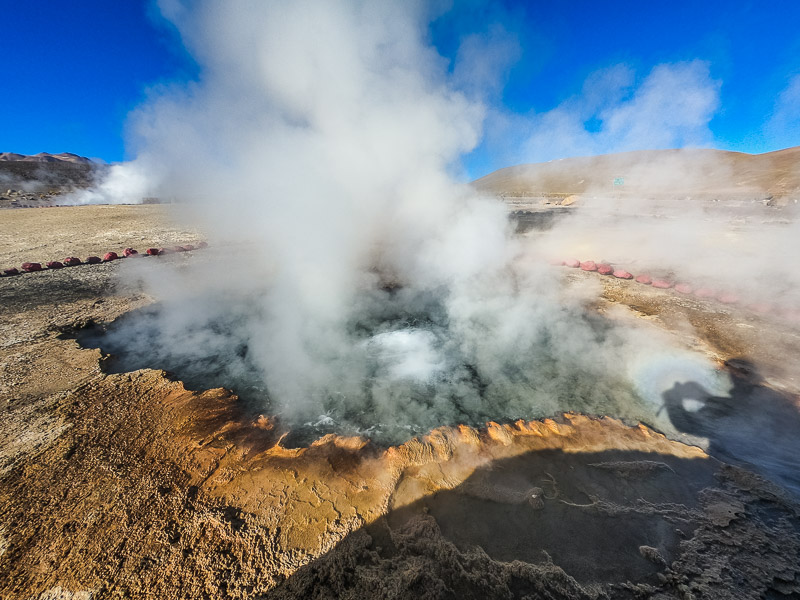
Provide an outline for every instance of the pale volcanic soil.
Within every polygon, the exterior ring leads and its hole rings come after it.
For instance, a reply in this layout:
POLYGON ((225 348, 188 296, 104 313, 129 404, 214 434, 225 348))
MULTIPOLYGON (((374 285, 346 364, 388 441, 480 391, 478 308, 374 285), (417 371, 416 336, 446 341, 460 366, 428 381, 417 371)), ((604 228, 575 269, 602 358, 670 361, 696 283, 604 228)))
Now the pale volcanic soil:
MULTIPOLYGON (((388 449, 362 439, 327 436, 304 448, 283 447, 284 426, 268 415, 253 414, 227 389, 191 391, 159 370, 106 374, 100 350, 80 347, 74 335, 93 323, 107 323, 153 301, 137 289, 114 282, 120 262, 0 278, 0 598, 800 598, 800 508, 793 494, 765 478, 782 457, 738 453, 723 435, 712 436, 692 414, 677 425, 689 434, 713 438, 707 451, 671 440, 645 426, 570 414, 537 421, 443 428, 388 449)), ((604 312, 618 305, 654 327, 667 330, 731 369, 736 385, 730 398, 719 399, 719 419, 751 418, 734 403, 794 426, 797 414, 794 357, 798 357, 798 334, 781 322, 607 278, 593 310, 604 312)), ((26 260, 42 261, 200 240, 197 231, 167 224, 163 206, 4 210, 0 256, 4 269, 26 260)), ((201 261, 204 253, 198 251, 142 260, 201 261)), ((564 269, 564 278, 578 282, 599 275, 564 269)), ((750 437, 770 440, 769 420, 750 437)))
POLYGON ((91 205, 85 206, 17 209, 0 211, 0 270, 18 266, 24 262, 36 262, 61 261, 70 255, 83 259, 94 254, 100 256, 109 251, 121 252, 125 247, 132 247, 143 251, 147 248, 199 241, 197 229, 177 224, 176 220, 167 215, 180 214, 179 207, 163 205, 91 205))

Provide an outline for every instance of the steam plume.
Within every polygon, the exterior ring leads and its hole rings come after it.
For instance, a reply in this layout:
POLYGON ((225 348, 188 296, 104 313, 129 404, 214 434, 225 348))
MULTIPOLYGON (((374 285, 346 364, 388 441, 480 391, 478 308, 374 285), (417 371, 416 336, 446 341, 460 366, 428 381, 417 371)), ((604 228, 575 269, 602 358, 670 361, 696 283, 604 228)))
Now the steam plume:
POLYGON ((427 17, 423 3, 361 2, 304 0, 296 2, 161 2, 162 13, 173 21, 203 69, 199 81, 153 98, 134 118, 141 156, 136 164, 147 171, 154 194, 190 201, 207 225, 218 254, 179 271, 166 266, 137 273, 163 302, 156 313, 119 327, 114 334, 120 346, 160 360, 220 373, 227 381, 248 381, 274 409, 295 422, 330 420, 362 430, 372 427, 416 430, 448 422, 541 416, 568 409, 654 421, 658 398, 636 387, 633 356, 644 354, 667 365, 686 364, 712 387, 721 385, 707 364, 675 349, 666 337, 646 335, 620 318, 615 325, 584 316, 580 295, 564 298, 557 275, 509 234, 504 205, 480 198, 450 175, 459 156, 478 143, 484 110, 475 93, 463 94, 448 74, 447 64, 426 41, 427 17))

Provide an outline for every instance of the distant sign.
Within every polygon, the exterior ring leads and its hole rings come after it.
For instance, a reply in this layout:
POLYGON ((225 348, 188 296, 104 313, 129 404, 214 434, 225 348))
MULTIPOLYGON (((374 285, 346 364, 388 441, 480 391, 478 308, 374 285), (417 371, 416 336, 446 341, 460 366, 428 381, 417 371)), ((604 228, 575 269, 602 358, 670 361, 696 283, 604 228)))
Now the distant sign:
POLYGON ((624 177, 615 177, 613 180, 613 185, 618 186, 624 185, 624 177))

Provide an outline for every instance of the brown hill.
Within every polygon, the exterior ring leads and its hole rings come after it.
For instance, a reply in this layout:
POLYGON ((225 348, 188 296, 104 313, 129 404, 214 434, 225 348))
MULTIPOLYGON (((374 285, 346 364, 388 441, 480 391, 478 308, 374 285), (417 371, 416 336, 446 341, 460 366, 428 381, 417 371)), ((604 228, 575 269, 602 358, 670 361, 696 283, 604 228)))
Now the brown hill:
POLYGON ((569 158, 542 163, 521 165, 500 169, 473 182, 473 186, 485 195, 514 198, 560 196, 591 194, 598 195, 627 193, 680 196, 746 196, 762 198, 800 197, 800 146, 758 155, 708 149, 684 149, 639 151, 588 157, 569 158))
POLYGON ((30 156, 7 152, 2 152, 0 156, 0 207, 14 205, 27 206, 45 199, 42 194, 49 196, 55 195, 91 185, 99 171, 106 167, 87 158, 70 153, 50 154, 45 152, 30 156))
POLYGON ((35 155, 25 155, 8 152, 0 152, 0 161, 11 162, 41 162, 50 163, 65 162, 69 163, 90 165, 94 163, 90 159, 71 153, 66 152, 57 154, 53 154, 42 152, 35 155))

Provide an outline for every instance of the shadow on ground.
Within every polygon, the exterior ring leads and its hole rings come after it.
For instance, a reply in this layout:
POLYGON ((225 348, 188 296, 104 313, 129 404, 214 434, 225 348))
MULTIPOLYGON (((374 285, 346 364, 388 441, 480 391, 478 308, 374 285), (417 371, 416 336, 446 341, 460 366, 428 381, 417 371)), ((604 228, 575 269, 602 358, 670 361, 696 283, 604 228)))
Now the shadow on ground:
POLYGON ((709 439, 708 452, 722 461, 752 469, 787 488, 800 498, 800 405, 796 396, 779 392, 766 386, 755 365, 744 359, 734 359, 726 362, 733 385, 728 396, 714 396, 696 382, 678 382, 663 394, 665 407, 672 424, 680 431, 709 439))
POLYGON ((709 459, 690 460, 650 453, 623 451, 571 454, 554 451, 541 451, 484 465, 453 490, 439 491, 406 504, 403 499, 416 497, 406 480, 400 482, 386 516, 349 535, 331 551, 302 568, 265 597, 270 598, 577 598, 692 597, 685 592, 712 597, 783 597, 781 593, 800 593, 800 567, 795 559, 800 551, 800 522, 796 506, 774 486, 746 472, 709 459))

